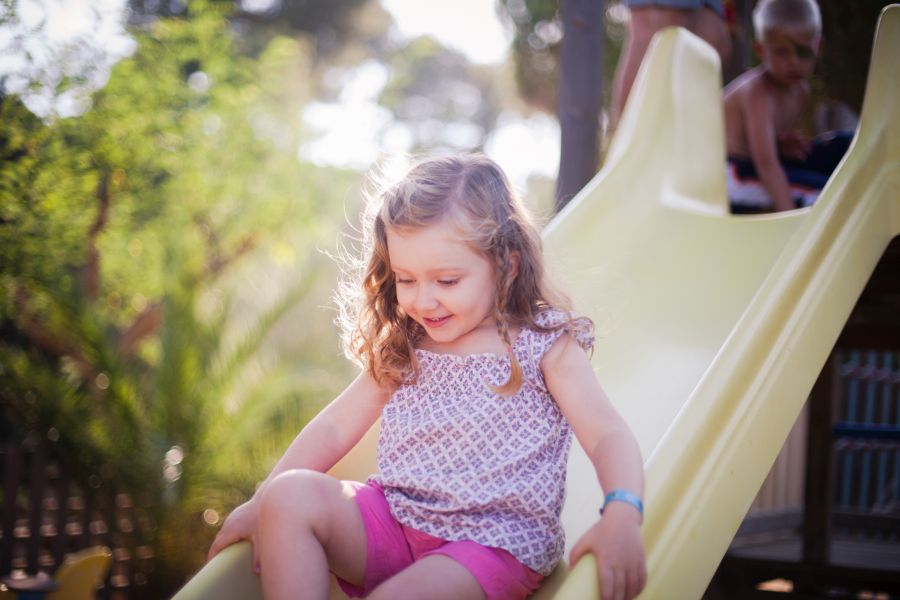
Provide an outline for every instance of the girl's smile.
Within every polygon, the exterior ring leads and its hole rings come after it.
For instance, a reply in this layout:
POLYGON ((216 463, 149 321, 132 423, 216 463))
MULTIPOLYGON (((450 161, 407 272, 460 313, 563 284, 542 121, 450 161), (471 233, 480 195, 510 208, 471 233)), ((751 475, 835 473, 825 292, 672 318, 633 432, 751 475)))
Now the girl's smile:
POLYGON ((450 315, 442 317, 436 318, 424 318, 425 323, 427 327, 437 328, 443 326, 449 319, 450 315))

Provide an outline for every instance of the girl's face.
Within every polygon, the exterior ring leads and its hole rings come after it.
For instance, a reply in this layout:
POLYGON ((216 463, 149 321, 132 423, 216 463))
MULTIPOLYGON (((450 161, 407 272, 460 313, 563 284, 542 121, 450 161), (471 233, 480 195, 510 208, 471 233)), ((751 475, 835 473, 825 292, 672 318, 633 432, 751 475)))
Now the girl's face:
POLYGON ((398 304, 409 316, 422 325, 430 338, 437 343, 453 343, 472 331, 483 328, 494 328, 493 315, 496 291, 496 277, 492 263, 457 235, 455 227, 446 220, 411 231, 398 232, 388 228, 386 236, 389 256, 396 282, 398 304))

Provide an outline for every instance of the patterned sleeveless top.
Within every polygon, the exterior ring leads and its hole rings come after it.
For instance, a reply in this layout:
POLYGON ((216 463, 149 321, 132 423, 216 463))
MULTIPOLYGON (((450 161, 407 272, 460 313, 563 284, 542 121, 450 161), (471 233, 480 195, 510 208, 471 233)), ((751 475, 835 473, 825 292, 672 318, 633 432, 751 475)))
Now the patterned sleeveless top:
MULTIPOLYGON (((416 383, 400 386, 383 409, 377 460, 380 473, 370 478, 382 486, 394 517, 406 526, 446 540, 472 540, 483 545, 505 549, 526 566, 546 576, 563 555, 565 542, 560 516, 565 494, 566 464, 572 436, 570 427, 547 389, 540 368, 541 359, 556 339, 565 334, 567 327, 547 332, 523 327, 512 346, 523 371, 523 385, 513 397, 496 394, 486 384, 500 386, 510 378, 510 358, 490 353, 457 356, 416 349, 420 371, 416 383)), ((574 337, 586 350, 593 346, 593 334, 589 319, 576 319, 574 337)), ((565 313, 549 309, 536 316, 538 324, 545 327, 566 323, 565 313)))

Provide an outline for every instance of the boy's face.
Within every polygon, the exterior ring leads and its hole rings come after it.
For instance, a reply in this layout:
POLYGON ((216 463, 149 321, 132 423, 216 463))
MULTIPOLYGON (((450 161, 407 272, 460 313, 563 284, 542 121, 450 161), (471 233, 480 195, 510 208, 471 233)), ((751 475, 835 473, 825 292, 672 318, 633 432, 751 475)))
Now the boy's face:
POLYGON ((788 31, 774 29, 767 32, 761 44, 757 42, 755 47, 762 61, 766 66, 771 76, 779 83, 786 86, 795 85, 809 79, 812 74, 818 54, 820 45, 820 37, 815 31, 800 31, 796 30, 788 31))

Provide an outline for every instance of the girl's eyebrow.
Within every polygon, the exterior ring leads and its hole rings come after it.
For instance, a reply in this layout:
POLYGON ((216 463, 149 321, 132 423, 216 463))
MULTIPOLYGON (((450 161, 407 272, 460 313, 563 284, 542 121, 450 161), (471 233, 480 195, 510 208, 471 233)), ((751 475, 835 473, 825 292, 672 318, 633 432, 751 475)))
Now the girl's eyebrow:
MULTIPOLYGON (((466 271, 465 267, 441 267, 426 270, 424 275, 429 275, 453 273, 463 273, 466 271)), ((409 274, 413 272, 401 267, 392 266, 392 270, 395 272, 401 272, 409 274)))

